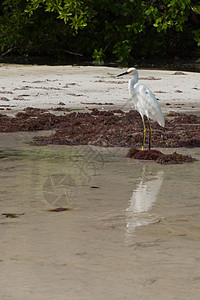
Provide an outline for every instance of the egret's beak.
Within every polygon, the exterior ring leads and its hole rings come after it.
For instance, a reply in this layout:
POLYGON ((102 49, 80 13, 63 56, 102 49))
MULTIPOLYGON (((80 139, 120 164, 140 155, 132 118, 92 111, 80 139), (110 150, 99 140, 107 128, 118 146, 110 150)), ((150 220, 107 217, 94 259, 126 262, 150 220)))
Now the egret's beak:
POLYGON ((129 72, 125 72, 123 73, 116 76, 118 77, 129 74, 129 72))

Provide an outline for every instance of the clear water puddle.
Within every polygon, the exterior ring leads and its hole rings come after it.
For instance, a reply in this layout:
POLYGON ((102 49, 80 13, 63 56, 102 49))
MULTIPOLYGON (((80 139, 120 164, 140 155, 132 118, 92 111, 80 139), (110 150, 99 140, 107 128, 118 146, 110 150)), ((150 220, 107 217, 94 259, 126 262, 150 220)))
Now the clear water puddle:
MULTIPOLYGON (((20 134, 1 134, 1 149, 6 157, 0 160, 0 185, 1 189, 0 202, 1 213, 0 218, 0 264, 1 268, 0 279, 1 284, 0 299, 134 299, 149 299, 198 299, 200 290, 200 188, 199 184, 200 172, 200 161, 189 164, 164 166, 149 162, 137 162, 125 157, 127 149, 114 148, 51 146, 39 147, 29 146, 26 142, 31 139, 31 134, 24 133, 20 134), (49 212, 49 208, 66 207, 71 209, 63 212, 49 212)), ((190 154, 200 160, 200 149, 178 149, 183 154, 190 154)))

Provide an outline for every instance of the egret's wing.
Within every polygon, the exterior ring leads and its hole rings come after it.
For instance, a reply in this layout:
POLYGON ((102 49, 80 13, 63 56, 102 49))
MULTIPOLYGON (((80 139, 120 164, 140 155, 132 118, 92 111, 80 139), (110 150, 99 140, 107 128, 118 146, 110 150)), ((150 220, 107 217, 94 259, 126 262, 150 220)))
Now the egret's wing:
POLYGON ((146 86, 143 84, 139 83, 135 85, 135 87, 137 91, 137 99, 138 97, 137 107, 138 111, 150 118, 156 121, 162 126, 166 125, 165 124, 163 115, 159 104, 156 98, 150 89, 146 86))

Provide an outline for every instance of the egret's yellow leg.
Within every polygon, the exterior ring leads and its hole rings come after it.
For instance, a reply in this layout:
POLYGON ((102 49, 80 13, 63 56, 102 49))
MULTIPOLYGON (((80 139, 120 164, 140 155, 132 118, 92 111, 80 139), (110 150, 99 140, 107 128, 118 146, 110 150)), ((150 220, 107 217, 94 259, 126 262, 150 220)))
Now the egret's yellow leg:
POLYGON ((152 129, 150 124, 150 120, 148 118, 149 126, 149 151, 151 148, 151 141, 152 133, 152 129))
POLYGON ((142 150, 144 150, 145 139, 146 135, 146 129, 145 125, 144 118, 142 118, 144 130, 143 131, 143 139, 142 150))

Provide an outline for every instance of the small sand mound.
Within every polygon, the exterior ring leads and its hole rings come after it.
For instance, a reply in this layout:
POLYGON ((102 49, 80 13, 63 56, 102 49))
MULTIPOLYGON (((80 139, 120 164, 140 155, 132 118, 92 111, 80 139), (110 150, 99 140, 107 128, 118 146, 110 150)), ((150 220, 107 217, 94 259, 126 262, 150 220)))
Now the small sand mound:
POLYGON ((197 160, 195 159, 190 156, 179 154, 175 152, 174 152, 171 154, 165 154, 160 151, 152 149, 153 150, 139 150, 134 147, 133 147, 131 148, 130 148, 126 156, 129 158, 131 158, 143 160, 153 160, 161 164, 178 164, 186 162, 192 162, 197 160))

